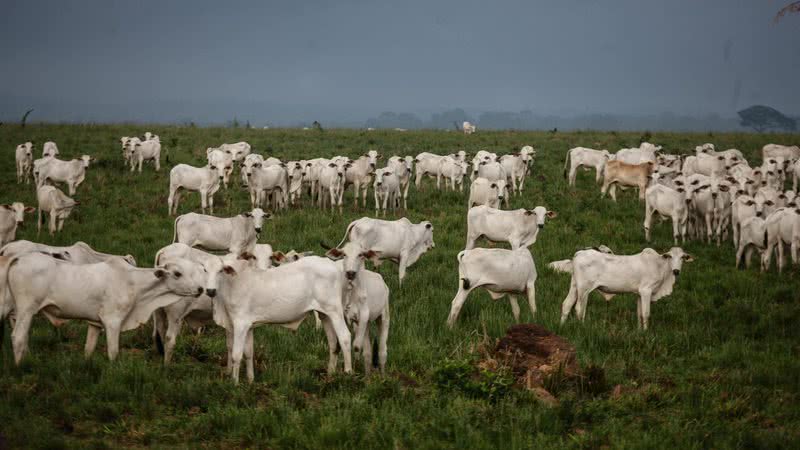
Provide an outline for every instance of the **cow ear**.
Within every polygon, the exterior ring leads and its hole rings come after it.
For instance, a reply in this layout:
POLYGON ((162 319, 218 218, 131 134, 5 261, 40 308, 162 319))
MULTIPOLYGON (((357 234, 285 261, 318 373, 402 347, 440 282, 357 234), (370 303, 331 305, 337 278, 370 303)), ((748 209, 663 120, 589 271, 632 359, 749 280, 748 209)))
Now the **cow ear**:
POLYGON ((724 185, 720 185, 719 188, 722 192, 728 192, 729 188, 728 186, 724 185))
POLYGON ((237 273, 235 269, 232 266, 226 265, 224 266, 223 266, 222 270, 225 274, 233 276, 237 275, 237 273))
POLYGON ((252 260, 256 260, 256 258, 252 253, 246 252, 242 252, 238 257, 238 259, 242 260, 246 260, 248 261, 252 260))
POLYGON ((29 213, 35 212, 37 208, 30 206, 24 208, 24 212, 29 213))
POLYGON ((426 225, 426 229, 432 229, 432 225, 431 223, 427 223, 426 225))
POLYGON ((380 159, 382 158, 382 154, 377 154, 376 159, 380 159))
POLYGON ((376 251, 370 250, 369 251, 363 252, 359 255, 363 258, 366 259, 372 259, 376 257, 377 255, 376 251))
POLYGON ((671 259, 671 257, 672 257, 670 253, 665 253, 660 256, 664 259, 671 259))
POLYGON ((548 218, 552 219, 558 216, 558 214, 554 211, 548 211, 547 210, 546 215, 548 218))
POLYGON ((12 210, 12 207, 11 206, 7 204, 2 204, 4 205, 0 205, 0 207, 2 207, 9 210, 12 210))
POLYGON ((247 218, 253 217, 251 213, 250 212, 246 212, 241 214, 245 217, 249 217, 247 218))
POLYGON ((524 215, 529 216, 534 215, 535 212, 532 210, 525 210, 524 215))
POLYGON ((154 274, 156 278, 161 279, 165 278, 167 276, 167 272, 164 270, 160 268, 159 268, 155 270, 154 274))
POLYGON ((274 263, 278 263, 284 260, 285 260, 285 256, 282 252, 278 251, 273 253, 270 258, 274 263))
POLYGON ((340 250, 336 248, 332 248, 325 253, 325 256, 332 260, 337 260, 341 259, 344 255, 344 253, 340 251, 340 250))
POLYGON ((686 253, 682 256, 682 258, 684 261, 685 262, 690 262, 694 261, 694 257, 690 254, 686 253))

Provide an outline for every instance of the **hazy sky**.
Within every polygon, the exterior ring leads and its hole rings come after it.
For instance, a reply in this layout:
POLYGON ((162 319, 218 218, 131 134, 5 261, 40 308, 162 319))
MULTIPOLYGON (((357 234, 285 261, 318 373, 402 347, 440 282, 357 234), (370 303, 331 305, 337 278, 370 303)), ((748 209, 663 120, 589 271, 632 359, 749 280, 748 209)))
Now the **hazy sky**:
POLYGON ((118 117, 142 117, 143 111, 155 114, 160 106, 187 113, 201 108, 209 117, 230 118, 236 103, 262 105, 270 112, 284 108, 296 116, 320 113, 364 116, 382 111, 430 112, 459 107, 474 110, 531 110, 542 113, 569 114, 586 112, 637 113, 733 114, 735 110, 760 102, 790 113, 800 113, 800 39, 800 16, 789 16, 776 25, 772 17, 789 0, 580 0, 520 1, 422 0, 383 1, 311 0, 236 2, 232 1, 75 1, 3 0, 0 18, 0 48, 3 63, 0 72, 0 117, 20 117, 20 104, 38 105, 39 119, 75 107, 87 114, 112 109, 118 117))

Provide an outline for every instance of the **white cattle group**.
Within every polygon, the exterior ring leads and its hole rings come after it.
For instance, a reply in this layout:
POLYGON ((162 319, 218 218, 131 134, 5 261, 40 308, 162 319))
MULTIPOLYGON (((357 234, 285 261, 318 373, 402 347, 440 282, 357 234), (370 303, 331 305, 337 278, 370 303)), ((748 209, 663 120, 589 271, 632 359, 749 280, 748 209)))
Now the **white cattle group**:
MULTIPOLYGON (((453 328, 471 292, 484 289, 493 300, 508 297, 514 321, 521 320, 517 296, 526 296, 532 317, 536 315, 536 283, 538 274, 532 250, 548 220, 557 219, 558 213, 543 206, 509 210, 510 200, 520 198, 534 165, 537 150, 527 145, 506 155, 479 149, 473 156, 464 150, 387 157, 372 148, 355 159, 342 156, 287 161, 254 152, 250 144, 241 142, 207 148, 203 165, 176 164, 168 171, 168 215, 175 216, 172 242, 156 252, 153 268, 138 268, 132 255, 119 256, 98 251, 81 241, 62 247, 16 239, 18 228, 35 208, 16 202, 0 206, 0 320, 13 319, 12 345, 16 364, 26 355, 32 318, 39 313, 56 326, 70 319, 88 323, 84 353, 88 358, 94 352, 101 330, 106 332, 108 358, 117 358, 120 334, 152 320, 154 341, 169 364, 184 322, 194 330, 217 325, 226 331, 226 374, 238 383, 243 358, 248 382, 255 379, 254 327, 271 323, 294 330, 312 314, 323 329, 328 347, 328 372, 338 371, 340 355, 345 373, 353 371, 353 353, 362 358, 366 374, 373 370, 373 346, 369 327, 375 324, 378 368, 383 372, 387 364, 391 291, 377 268, 387 259, 398 265, 398 288, 402 287, 411 267, 435 247, 433 222, 363 217, 349 223, 340 242, 319 257, 310 252, 282 252, 259 240, 273 215, 306 203, 342 210, 345 195, 351 186, 353 208, 366 207, 370 187, 375 204, 375 216, 407 207, 411 180, 421 196, 424 178, 436 178, 437 195, 464 198, 464 179, 469 179, 465 249, 457 254, 458 284, 446 323, 453 328), (215 195, 223 185, 227 198, 235 193, 230 184, 245 187, 250 197, 250 210, 225 217, 214 217, 215 195), (201 212, 177 213, 183 191, 199 193, 201 212), (475 248, 483 242, 509 248, 475 248)), ((691 155, 669 155, 659 146, 644 142, 638 147, 612 152, 581 147, 570 149, 563 167, 568 186, 576 185, 578 169, 595 170, 595 181, 616 201, 616 189, 635 188, 644 204, 644 237, 649 242, 657 222, 671 220, 674 247, 665 253, 647 248, 634 255, 616 255, 606 246, 576 251, 571 258, 549 263, 550 269, 571 274, 570 288, 560 310, 563 324, 572 311, 583 322, 590 292, 597 291, 608 300, 618 294, 636 294, 638 326, 648 329, 651 303, 671 294, 684 264, 694 258, 677 245, 691 238, 721 241, 732 231, 737 263, 749 266, 752 252, 759 251, 762 271, 768 269, 774 251, 782 271, 787 248, 794 263, 800 262, 800 216, 795 190, 784 190, 791 173, 795 189, 800 172, 800 148, 768 144, 762 149, 763 163, 751 166, 738 149, 717 151, 712 143, 699 145, 691 155)), ((55 143, 45 142, 41 159, 33 160, 33 142, 24 142, 15 149, 17 184, 27 183, 33 173, 39 210, 37 231, 47 217, 51 234, 62 230, 65 221, 79 204, 76 190, 86 179, 92 156, 62 161, 55 143), (68 194, 54 186, 65 182, 68 194)), ((148 160, 160 171, 161 139, 148 131, 143 137, 120 138, 125 170, 140 172, 148 160)), ((475 132, 475 126, 466 121, 461 125, 465 135, 475 132)))

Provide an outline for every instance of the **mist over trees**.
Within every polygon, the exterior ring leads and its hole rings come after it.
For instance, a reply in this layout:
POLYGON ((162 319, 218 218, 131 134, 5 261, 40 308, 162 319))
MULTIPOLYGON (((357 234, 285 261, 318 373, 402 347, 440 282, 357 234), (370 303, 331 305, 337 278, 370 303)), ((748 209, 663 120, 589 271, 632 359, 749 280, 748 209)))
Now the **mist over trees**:
POLYGON ((741 127, 751 128, 759 133, 770 130, 781 131, 796 131, 796 120, 788 117, 782 113, 773 108, 761 105, 756 105, 740 111, 737 113, 742 119, 740 123, 741 127))

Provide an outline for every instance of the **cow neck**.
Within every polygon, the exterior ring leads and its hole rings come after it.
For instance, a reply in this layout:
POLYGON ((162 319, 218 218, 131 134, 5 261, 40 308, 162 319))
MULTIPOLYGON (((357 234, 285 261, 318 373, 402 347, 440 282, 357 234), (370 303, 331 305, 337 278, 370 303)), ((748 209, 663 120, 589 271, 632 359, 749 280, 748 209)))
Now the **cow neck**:
POLYGON ((426 229, 424 224, 412 224, 411 229, 414 244, 409 252, 409 254, 406 265, 409 266, 415 263, 421 256, 425 251, 423 240, 423 237, 426 229))
POLYGON ((158 278, 154 275, 156 269, 144 269, 130 268, 128 277, 132 285, 136 302, 147 301, 167 294, 178 295, 171 292, 166 282, 162 279, 158 278))

